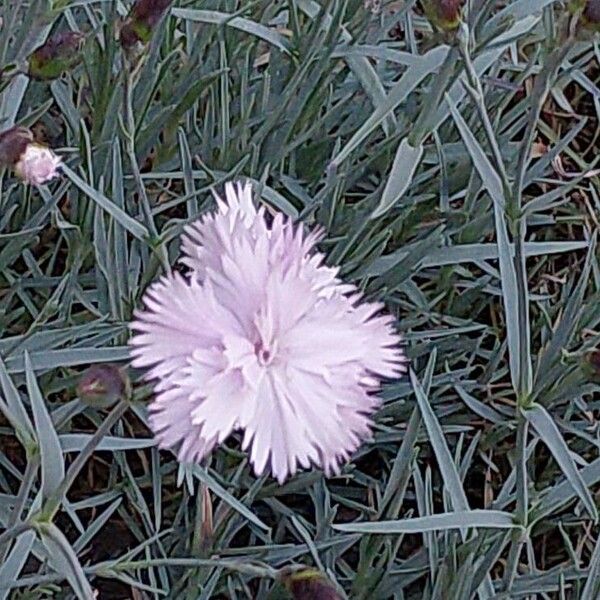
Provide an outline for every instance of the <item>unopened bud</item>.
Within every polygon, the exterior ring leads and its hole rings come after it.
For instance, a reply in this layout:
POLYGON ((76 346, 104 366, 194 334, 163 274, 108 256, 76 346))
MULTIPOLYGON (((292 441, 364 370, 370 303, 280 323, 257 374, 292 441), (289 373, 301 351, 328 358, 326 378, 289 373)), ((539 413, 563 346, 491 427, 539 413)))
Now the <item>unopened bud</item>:
POLYGON ((448 32, 456 30, 461 22, 462 12, 462 6, 465 0, 422 0, 423 7, 426 15, 432 25, 437 29, 448 32))
POLYGON ((171 4, 172 0, 136 0, 131 10, 120 31, 120 40, 123 47, 127 49, 132 47, 139 43, 144 44, 150 41, 154 29, 161 19, 164 14, 171 4))
POLYGON ((82 54, 81 52, 85 38, 80 32, 69 31, 59 33, 52 36, 41 46, 39 47, 30 55, 28 60, 29 66, 28 70, 30 77, 40 80, 49 80, 57 78, 77 65, 82 59, 82 54))
POLYGON ((281 579, 286 589, 294 600, 341 600, 341 596, 337 592, 334 586, 331 582, 323 573, 316 569, 308 568, 304 568, 296 571, 286 569, 281 572, 281 579))
POLYGON ((83 373, 77 386, 77 393, 79 398, 86 403, 92 406, 103 408, 109 407, 121 399, 125 398, 129 395, 130 383, 126 375, 123 370, 114 365, 106 364, 98 364, 90 367, 83 373))

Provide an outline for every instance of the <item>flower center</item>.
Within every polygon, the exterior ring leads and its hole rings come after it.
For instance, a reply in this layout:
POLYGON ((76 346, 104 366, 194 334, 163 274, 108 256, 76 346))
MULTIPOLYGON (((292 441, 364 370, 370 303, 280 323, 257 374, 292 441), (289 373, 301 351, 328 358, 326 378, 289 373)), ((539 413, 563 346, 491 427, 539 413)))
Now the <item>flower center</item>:
POLYGON ((255 344, 255 354, 257 358, 258 362, 261 366, 267 366, 272 363, 274 358, 275 352, 275 348, 268 348, 262 341, 255 344))

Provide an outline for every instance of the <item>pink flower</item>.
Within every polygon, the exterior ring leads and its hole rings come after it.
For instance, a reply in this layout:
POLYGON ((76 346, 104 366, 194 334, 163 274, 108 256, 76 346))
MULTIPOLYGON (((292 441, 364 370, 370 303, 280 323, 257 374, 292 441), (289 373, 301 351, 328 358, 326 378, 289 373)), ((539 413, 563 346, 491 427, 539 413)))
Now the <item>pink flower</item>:
POLYGON ((150 407, 150 422, 161 447, 177 447, 180 461, 198 461, 236 430, 243 430, 242 442, 258 475, 269 469, 281 483, 300 467, 321 466, 329 475, 370 435, 371 415, 379 404, 374 394, 381 378, 395 378, 406 369, 393 317, 381 313, 382 304, 360 302, 361 295, 353 285, 343 284, 338 278, 338 269, 324 266, 324 256, 314 249, 320 234, 306 233, 302 226, 294 226, 289 218, 277 213, 269 227, 264 208, 254 208, 250 187, 226 185, 226 202, 217 198, 218 210, 187 227, 182 246, 184 263, 192 270, 188 278, 175 273, 150 286, 144 298, 144 310, 137 311, 132 326, 133 367, 149 368, 147 376, 155 381, 156 397, 150 407))
POLYGON ((52 179, 58 175, 58 168, 61 163, 61 159, 48 148, 34 143, 30 143, 26 147, 15 166, 15 170, 18 176, 28 183, 35 185, 40 185, 52 179))

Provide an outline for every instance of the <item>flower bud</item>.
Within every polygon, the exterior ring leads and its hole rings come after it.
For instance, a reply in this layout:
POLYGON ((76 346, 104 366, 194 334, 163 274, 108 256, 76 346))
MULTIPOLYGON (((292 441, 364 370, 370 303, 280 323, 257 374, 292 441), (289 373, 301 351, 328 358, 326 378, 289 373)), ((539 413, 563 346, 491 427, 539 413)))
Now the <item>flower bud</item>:
POLYGON ((103 408, 109 407, 121 399, 128 397, 130 388, 130 382, 123 370, 114 365, 106 364, 98 364, 90 367, 83 373, 77 386, 77 393, 79 398, 84 402, 92 406, 103 408))
POLYGON ((82 56, 81 52, 85 36, 79 32, 69 31, 59 33, 52 36, 41 46, 36 49, 29 57, 28 62, 29 66, 28 71, 30 77, 40 80, 49 80, 58 78, 65 72, 73 68, 82 60, 82 56))
POLYGON ((464 0, 422 0, 423 8, 428 19, 434 28, 439 30, 448 32, 457 29, 461 21, 462 13, 462 7, 464 0))
POLYGON ((171 4, 172 0, 136 0, 127 18, 120 31, 120 37, 121 45, 127 49, 131 48, 138 43, 144 44, 150 41, 153 30, 171 4))
POLYGON ((323 573, 316 569, 308 568, 304 568, 299 570, 294 571, 286 569, 282 570, 281 577, 283 583, 286 589, 294 600, 342 600, 340 596, 331 582, 323 573))

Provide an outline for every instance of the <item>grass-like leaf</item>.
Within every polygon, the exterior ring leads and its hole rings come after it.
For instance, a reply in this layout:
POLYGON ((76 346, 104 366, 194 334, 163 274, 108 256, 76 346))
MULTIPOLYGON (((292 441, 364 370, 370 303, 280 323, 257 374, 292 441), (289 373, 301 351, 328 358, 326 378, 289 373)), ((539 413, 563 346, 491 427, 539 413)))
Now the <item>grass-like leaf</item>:
POLYGON ((94 597, 94 593, 90 585, 74 550, 64 535, 57 526, 51 523, 38 524, 37 528, 42 541, 47 550, 49 562, 56 570, 68 580, 71 587, 79 600, 89 600, 94 597))
POLYGON ((24 356, 24 360, 27 390, 33 413, 36 437, 40 454, 41 468, 41 486, 42 496, 44 500, 53 494, 64 478, 65 470, 59 438, 53 424, 44 399, 40 391, 30 358, 27 351, 24 356))
POLYGON ((410 144, 407 138, 403 138, 399 146, 390 172, 384 189, 380 203, 372 214, 372 218, 377 218, 384 214, 401 198, 412 182, 415 172, 420 162, 423 152, 423 147, 420 145, 414 148, 410 144))
POLYGON ((520 328, 519 297, 516 271, 511 252, 511 247, 504 209, 506 205, 503 187, 500 177, 483 151, 472 132, 448 96, 446 101, 473 163, 493 201, 494 213, 502 287, 510 364, 511 379, 515 390, 520 389, 521 369, 523 355, 527 356, 527 362, 530 362, 529 355, 530 349, 525 346, 520 328))
POLYGON ((449 50, 444 47, 437 47, 428 52, 419 62, 411 65, 400 80, 389 93, 385 102, 377 106, 375 110, 332 160, 330 166, 335 169, 349 156, 352 151, 359 147, 366 137, 371 134, 394 109, 403 102, 422 80, 441 66, 449 50))
POLYGON ((175 8, 170 12, 173 16, 187 20, 220 25, 226 25, 235 28, 264 40, 270 44, 283 51, 289 53, 290 50, 288 41, 274 29, 255 22, 249 19, 217 11, 211 10, 188 9, 182 8, 175 8))
POLYGON ((15 386, 8 373, 4 363, 0 358, 0 384, 3 393, 4 399, 0 405, 0 407, 5 403, 6 407, 6 411, 5 415, 17 430, 24 440, 31 442, 35 439, 35 435, 33 426, 25 408, 22 400, 15 386))
POLYGON ((446 487, 450 496, 453 508, 457 511, 464 512, 469 510, 468 502, 455 464, 447 444, 440 424, 419 381, 411 369, 410 376, 412 385, 428 436, 430 442, 432 446, 446 487))
POLYGON ((148 240, 150 236, 146 226, 134 219, 116 204, 112 202, 100 192, 94 189, 67 166, 63 165, 62 170, 70 180, 76 186, 110 215, 135 237, 143 241, 148 240))
POLYGON ((336 530, 350 532, 376 534, 418 533, 428 531, 440 531, 452 529, 479 528, 493 528, 508 529, 518 527, 514 522, 512 514, 507 512, 488 510, 467 510, 402 520, 365 523, 337 524, 333 526, 336 530))
POLYGON ((589 490, 576 466, 569 449, 554 420, 542 406, 535 403, 524 411, 526 417, 551 452, 566 477, 577 493, 593 520, 598 521, 597 508, 589 490))

